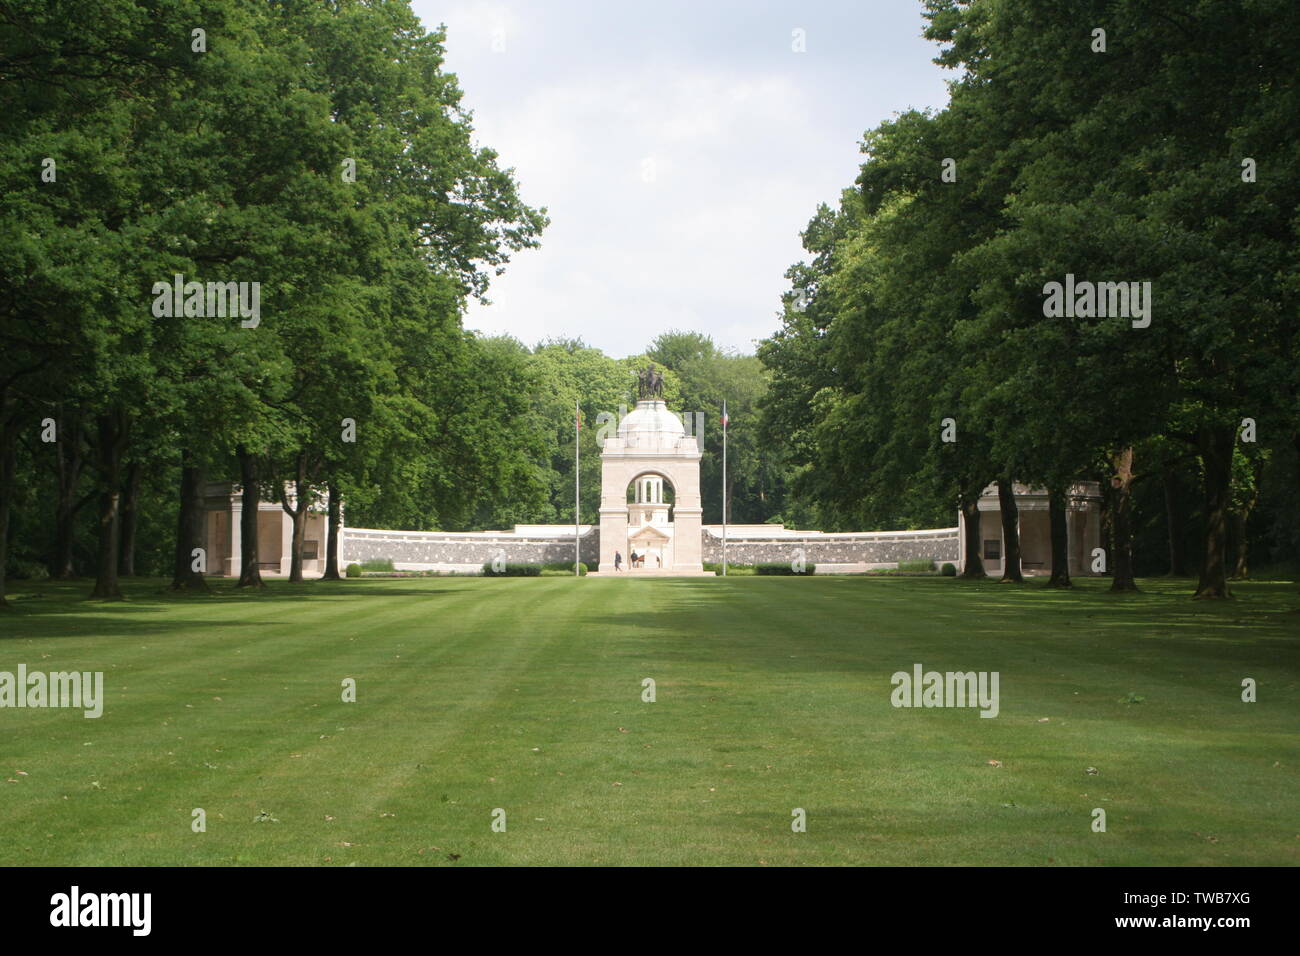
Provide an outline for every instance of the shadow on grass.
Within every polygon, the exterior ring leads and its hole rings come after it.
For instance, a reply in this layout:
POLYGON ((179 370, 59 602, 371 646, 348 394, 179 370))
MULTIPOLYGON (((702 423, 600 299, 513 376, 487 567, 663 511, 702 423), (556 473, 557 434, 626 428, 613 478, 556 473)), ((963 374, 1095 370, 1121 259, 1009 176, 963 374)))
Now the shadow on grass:
MULTIPOLYGON (((900 645, 922 662, 934 654, 965 668, 967 656, 983 661, 981 668, 1009 667, 1042 658, 1108 669, 1127 667, 1140 656, 1144 666, 1175 674, 1188 668, 1250 661, 1294 664, 1300 629, 1293 605, 1300 597, 1286 581, 1243 584, 1241 601, 1208 604, 1192 601, 1183 582, 1159 582, 1139 593, 1111 594, 1108 581, 1093 581, 1071 590, 948 581, 852 578, 833 581, 745 577, 723 590, 711 579, 672 579, 660 582, 654 605, 643 611, 620 608, 587 614, 587 621, 616 631, 631 629, 655 633, 655 658, 699 675, 742 667, 791 672, 819 671, 853 673, 897 670, 900 645)), ((629 658, 642 659, 644 653, 629 651, 629 658)))
POLYGON ((91 580, 21 582, 7 594, 10 603, 0 617, 0 639, 77 637, 92 633, 108 637, 166 633, 177 629, 210 628, 246 628, 263 626, 258 620, 177 618, 161 619, 154 617, 179 608, 281 607, 290 603, 353 603, 358 597, 395 598, 431 598, 455 592, 455 587, 411 587, 407 581, 395 587, 386 582, 313 580, 300 583, 272 580, 262 588, 237 588, 232 580, 212 584, 209 591, 173 591, 165 579, 128 579, 123 582, 124 599, 107 601, 88 598, 91 580))
MULTIPOLYGON (((945 578, 833 577, 806 578, 742 576, 728 579, 703 578, 573 581, 578 600, 568 613, 581 628, 650 629, 666 638, 660 650, 665 659, 692 662, 763 659, 765 667, 803 669, 796 655, 817 652, 819 669, 874 670, 883 662, 873 659, 873 635, 904 636, 920 654, 960 637, 974 653, 1030 649, 1059 654, 1067 641, 1100 642, 1109 654, 1165 644, 1171 652, 1208 644, 1220 647, 1262 645, 1283 653, 1293 649, 1300 634, 1300 594, 1290 582, 1244 582, 1237 585, 1237 601, 1193 602, 1186 580, 1143 579, 1141 592, 1111 594, 1108 579, 1081 579, 1072 590, 945 578)), ((365 614, 365 599, 429 599, 471 591, 485 600, 525 601, 537 583, 530 579, 502 581, 466 577, 458 579, 358 579, 293 583, 271 578, 262 589, 240 589, 229 579, 213 581, 210 593, 172 592, 166 579, 127 579, 122 583, 127 600, 106 602, 88 599, 90 580, 22 582, 10 593, 11 609, 0 615, 0 638, 46 639, 97 634, 110 638, 204 628, 244 632, 264 626, 285 626, 285 619, 166 617, 178 608, 281 608, 291 603, 346 606, 350 614, 365 614)))
MULTIPOLYGON (((222 620, 189 618, 184 620, 164 619, 142 620, 138 617, 116 617, 104 615, 81 614, 71 618, 33 615, 13 620, 16 625, 7 632, 0 627, 0 648, 5 640, 55 640, 69 638, 101 637, 108 641, 140 637, 161 637, 177 632, 230 630, 244 632, 264 627, 282 626, 282 623, 244 620, 222 620)), ((138 609, 130 605, 123 606, 138 609)))

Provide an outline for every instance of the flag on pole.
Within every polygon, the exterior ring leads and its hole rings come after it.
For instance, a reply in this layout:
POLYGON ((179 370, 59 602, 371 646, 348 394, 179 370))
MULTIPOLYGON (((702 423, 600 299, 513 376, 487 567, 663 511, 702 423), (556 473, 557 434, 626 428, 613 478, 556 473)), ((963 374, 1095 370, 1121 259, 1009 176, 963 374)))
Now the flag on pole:
POLYGON ((581 418, 579 399, 575 398, 575 464, 574 468, 575 486, 575 551, 574 570, 575 576, 581 576, 580 553, 580 440, 581 418))
POLYGON ((729 421, 726 409, 726 402, 724 398, 721 420, 723 431, 722 482, 722 575, 727 577, 727 457, 727 426, 729 421))

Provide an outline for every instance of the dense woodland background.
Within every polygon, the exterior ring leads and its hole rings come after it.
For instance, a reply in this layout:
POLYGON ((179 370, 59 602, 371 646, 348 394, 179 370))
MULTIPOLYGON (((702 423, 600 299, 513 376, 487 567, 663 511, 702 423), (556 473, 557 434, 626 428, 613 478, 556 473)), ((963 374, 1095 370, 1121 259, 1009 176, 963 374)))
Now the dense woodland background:
MULTIPOLYGON (((1108 552, 1119 589, 1145 574, 1193 574, 1202 596, 1221 596, 1252 567, 1294 571, 1300 551, 1300 246, 1300 55, 1284 29, 1293 8, 1282 0, 929 1, 917 18, 954 74, 951 105, 939 113, 904 113, 864 133, 862 175, 809 221, 776 332, 748 356, 724 351, 698 332, 663 333, 640 356, 612 357, 575 340, 527 343, 465 331, 463 311, 517 251, 540 244, 547 214, 520 201, 514 174, 475 141, 454 77, 442 69, 443 35, 426 32, 402 0, 154 0, 0 1, 0 573, 19 578, 95 576, 95 596, 115 597, 120 575, 169 575, 179 587, 204 587, 188 558, 200 535, 197 491, 204 479, 237 480, 250 496, 296 486, 303 502, 344 500, 351 526, 462 530, 572 520, 574 400, 582 407, 582 522, 595 522, 599 495, 598 416, 635 403, 634 372, 652 360, 665 368, 665 397, 674 411, 704 414, 704 520, 722 520, 720 405, 729 404, 729 520, 837 530, 949 527, 991 481, 1027 481, 1061 494, 1076 479, 1103 482, 1108 552), (254 330, 228 319, 153 317, 151 287, 178 272, 189 280, 262 282, 262 323, 254 330), (1044 318, 1041 287, 1070 273, 1090 281, 1152 281, 1152 325, 1136 330, 1126 318, 1044 318), (941 441, 943 419, 955 419, 958 441, 941 441), (356 442, 342 441, 342 419, 355 420, 356 442), (193 27, 206 30, 206 51, 194 51, 193 27), (1254 419, 1256 442, 1241 440, 1245 418, 1254 419), (42 180, 44 159, 55 159, 56 181, 42 180)), ((240 584, 258 585, 255 560, 240 584)))

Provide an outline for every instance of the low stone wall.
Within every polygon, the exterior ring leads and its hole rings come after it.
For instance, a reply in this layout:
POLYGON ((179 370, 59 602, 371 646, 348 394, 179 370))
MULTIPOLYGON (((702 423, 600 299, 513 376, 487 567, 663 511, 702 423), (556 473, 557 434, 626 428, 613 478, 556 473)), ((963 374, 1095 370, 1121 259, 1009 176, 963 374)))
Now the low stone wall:
MULTIPOLYGON (((572 561, 573 535, 502 532, 420 532, 343 528, 340 546, 340 564, 376 559, 390 559, 399 570, 475 570, 503 553, 505 562, 546 564, 572 561)), ((907 532, 872 532, 839 534, 786 532, 762 535, 749 531, 728 535, 727 561, 738 564, 793 561, 801 548, 806 562, 822 566, 825 571, 893 567, 900 561, 920 559, 957 563, 959 552, 958 528, 907 532)), ((580 559, 593 569, 599 563, 599 529, 588 527, 580 535, 580 559)), ((707 526, 703 532, 703 561, 722 561, 722 540, 719 530, 707 526)))
MULTIPOLYGON (((737 537, 729 533, 727 540, 727 558, 729 563, 744 564, 793 561, 801 548, 806 562, 821 565, 855 565, 873 568, 891 567, 904 560, 931 559, 937 563, 958 561, 959 552, 958 528, 906 532, 811 533, 806 536, 788 532, 759 537, 749 532, 737 537)), ((722 537, 713 527, 704 530, 703 557, 704 562, 720 562, 722 558, 722 537)))
MULTIPOLYGON (((506 532, 485 533, 414 532, 348 528, 344 527, 340 544, 341 564, 377 559, 391 559, 396 568, 404 570, 471 570, 491 561, 502 553, 507 563, 540 563, 572 562, 574 553, 573 537, 518 535, 506 532)), ((579 538, 579 553, 583 562, 594 568, 599 559, 599 529, 586 529, 579 538)))

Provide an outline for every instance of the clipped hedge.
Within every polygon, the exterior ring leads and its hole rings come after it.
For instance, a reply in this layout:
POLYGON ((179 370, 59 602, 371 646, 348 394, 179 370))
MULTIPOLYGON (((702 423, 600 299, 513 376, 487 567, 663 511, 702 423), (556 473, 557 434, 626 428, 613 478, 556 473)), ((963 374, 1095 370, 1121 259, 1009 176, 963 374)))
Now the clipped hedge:
POLYGON ((911 559, 898 562, 898 571, 918 573, 921 572, 931 572, 935 570, 934 560, 930 559, 911 559))
POLYGON ((755 565, 755 574, 760 575, 780 576, 785 575, 812 575, 815 571, 816 564, 806 561, 801 572, 796 571, 792 566, 793 562, 763 562, 755 565))
POLYGON ((362 575, 362 566, 357 563, 351 563, 346 566, 345 575, 348 578, 360 578, 362 575))
POLYGON ((483 565, 482 572, 484 576, 493 577, 525 577, 540 576, 543 566, 535 563, 505 563, 498 571, 492 562, 488 562, 483 565))
MULTIPOLYGON (((559 573, 572 576, 574 571, 574 562, 552 562, 541 565, 541 569, 543 573, 559 573)), ((579 575, 587 575, 589 568, 585 563, 579 561, 578 565, 579 575)))
POLYGON ((359 564, 362 571, 395 571, 394 565, 392 560, 387 558, 374 558, 364 560, 359 564))
MULTIPOLYGON (((740 564, 729 562, 727 564, 727 575, 751 575, 755 574, 755 566, 751 564, 740 564)), ((702 562, 702 568, 706 571, 711 571, 720 576, 722 575, 722 562, 702 562)))
POLYGON ((25 560, 18 560, 14 564, 9 576, 17 580, 29 580, 34 581, 45 580, 49 578, 49 572, 46 566, 40 562, 25 560))
POLYGON ((945 562, 941 568, 941 575, 944 576, 955 577, 957 574, 957 568, 952 562, 945 562))

